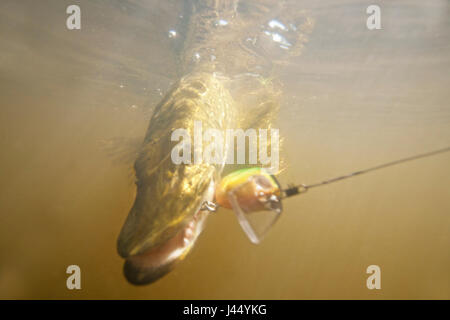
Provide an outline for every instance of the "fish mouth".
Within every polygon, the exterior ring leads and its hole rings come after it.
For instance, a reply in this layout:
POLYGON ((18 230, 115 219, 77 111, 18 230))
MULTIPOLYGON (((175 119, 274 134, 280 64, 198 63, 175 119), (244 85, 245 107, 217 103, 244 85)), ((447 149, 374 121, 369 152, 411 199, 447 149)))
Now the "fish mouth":
MULTIPOLYGON (((205 221, 208 215, 208 211, 199 209, 190 221, 185 225, 181 226, 174 236, 157 245, 137 254, 126 257, 123 269, 124 275, 128 282, 135 285, 144 285, 152 283, 156 281, 171 271, 180 261, 184 259, 191 250, 194 244, 204 227, 205 221)), ((212 180, 211 183, 203 198, 203 201, 212 201, 214 196, 214 188, 215 184, 212 180)))

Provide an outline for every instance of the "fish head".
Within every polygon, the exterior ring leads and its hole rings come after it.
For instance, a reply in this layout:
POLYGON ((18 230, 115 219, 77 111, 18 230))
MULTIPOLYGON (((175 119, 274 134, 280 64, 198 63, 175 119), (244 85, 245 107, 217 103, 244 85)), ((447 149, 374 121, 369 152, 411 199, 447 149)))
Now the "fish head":
POLYGON ((215 167, 206 164, 192 165, 170 165, 171 162, 162 163, 157 170, 149 173, 141 170, 142 159, 138 159, 135 165, 137 176, 137 190, 135 200, 119 236, 117 244, 118 253, 126 260, 124 264, 124 275, 131 284, 142 285, 152 283, 171 271, 175 265, 189 253, 203 228, 208 212, 201 209, 204 201, 213 201, 215 186, 215 167))

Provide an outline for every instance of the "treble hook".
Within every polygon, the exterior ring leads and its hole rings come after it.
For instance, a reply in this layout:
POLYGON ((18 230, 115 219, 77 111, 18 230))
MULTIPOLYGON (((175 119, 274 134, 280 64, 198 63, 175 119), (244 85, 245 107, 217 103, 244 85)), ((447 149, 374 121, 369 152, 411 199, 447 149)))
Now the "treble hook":
POLYGON ((202 210, 206 210, 210 212, 216 212, 219 206, 219 205, 211 201, 204 201, 200 209, 202 212, 202 210))

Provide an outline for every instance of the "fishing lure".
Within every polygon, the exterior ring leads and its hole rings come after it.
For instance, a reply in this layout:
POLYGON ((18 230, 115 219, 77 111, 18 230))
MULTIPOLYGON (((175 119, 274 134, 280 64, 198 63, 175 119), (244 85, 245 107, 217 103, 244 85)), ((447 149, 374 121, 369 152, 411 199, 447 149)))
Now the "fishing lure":
POLYGON ((324 180, 318 183, 294 185, 284 189, 280 185, 275 176, 270 174, 263 168, 255 167, 236 171, 229 174, 223 178, 217 187, 215 193, 215 202, 204 202, 202 209, 214 212, 220 207, 231 209, 234 211, 242 228, 252 243, 259 244, 264 237, 279 218, 282 212, 282 199, 305 193, 310 189, 339 181, 370 172, 417 159, 431 156, 450 151, 450 147, 445 148, 393 161, 340 176, 324 180))

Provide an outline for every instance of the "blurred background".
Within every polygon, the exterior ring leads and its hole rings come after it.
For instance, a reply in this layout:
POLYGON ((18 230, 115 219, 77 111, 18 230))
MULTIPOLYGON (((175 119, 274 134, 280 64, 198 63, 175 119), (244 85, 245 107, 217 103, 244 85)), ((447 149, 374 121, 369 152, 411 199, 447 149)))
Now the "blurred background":
MULTIPOLYGON (((152 109, 177 79, 176 56, 177 39, 168 33, 178 25, 183 9, 183 1, 121 1, 1 0, 0 8, 0 298, 9 299, 325 299, 450 299, 450 154, 445 154, 397 166, 317 189, 286 201, 284 215, 261 245, 255 246, 248 241, 231 212, 223 211, 211 216, 192 253, 168 275, 150 286, 133 287, 122 276, 122 261, 116 252, 116 239, 133 200, 135 187, 127 147, 144 136, 152 109), (65 269, 73 263, 81 267, 82 290, 67 290, 65 269), (68 31, 66 27, 66 7, 77 3, 81 8, 81 30, 68 31), (381 290, 368 290, 366 268, 373 263, 381 268, 381 290)), ((311 183, 385 162, 450 145, 450 4, 447 0, 421 1, 376 1, 381 8, 381 30, 368 31, 366 9, 373 1, 287 1, 291 11, 305 10, 316 22, 302 53, 276 72, 283 89, 279 127, 284 140, 284 156, 288 165, 279 178, 282 183, 311 183)))

